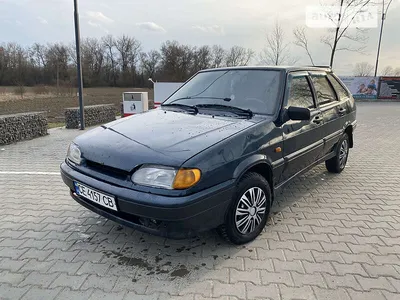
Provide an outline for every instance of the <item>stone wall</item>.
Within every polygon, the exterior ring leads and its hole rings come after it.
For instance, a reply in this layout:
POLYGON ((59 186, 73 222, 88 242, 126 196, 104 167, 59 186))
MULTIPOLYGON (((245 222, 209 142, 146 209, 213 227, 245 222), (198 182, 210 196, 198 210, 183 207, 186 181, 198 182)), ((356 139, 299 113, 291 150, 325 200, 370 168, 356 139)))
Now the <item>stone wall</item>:
MULTIPOLYGON (((114 104, 106 104, 104 105, 99 105, 85 106, 84 109, 85 127, 107 123, 116 120, 116 110, 114 104)), ((79 106, 75 108, 69 108, 65 109, 65 123, 67 129, 78 129, 80 124, 79 106)))
POLYGON ((47 117, 45 112, 33 112, 31 113, 24 113, 9 115, 0 115, 0 145, 10 144, 19 141, 32 139, 38 137, 47 135, 49 133, 47 132, 48 126, 47 117))

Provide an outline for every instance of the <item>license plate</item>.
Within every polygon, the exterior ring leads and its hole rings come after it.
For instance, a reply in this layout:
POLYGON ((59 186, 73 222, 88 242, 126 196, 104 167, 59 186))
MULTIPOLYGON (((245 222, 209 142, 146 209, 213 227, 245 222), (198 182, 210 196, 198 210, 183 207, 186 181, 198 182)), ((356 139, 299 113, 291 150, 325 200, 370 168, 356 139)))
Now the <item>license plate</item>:
POLYGON ((118 211, 116 205, 115 197, 108 195, 93 189, 87 186, 77 182, 74 182, 75 190, 78 195, 97 204, 115 211, 118 211))

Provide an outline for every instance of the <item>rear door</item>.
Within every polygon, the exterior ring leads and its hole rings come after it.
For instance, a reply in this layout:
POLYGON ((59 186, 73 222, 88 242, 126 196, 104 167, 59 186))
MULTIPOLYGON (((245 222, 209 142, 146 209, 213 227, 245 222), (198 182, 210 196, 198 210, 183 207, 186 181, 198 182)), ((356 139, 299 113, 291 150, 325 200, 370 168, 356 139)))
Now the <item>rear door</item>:
POLYGON ((343 131, 344 121, 343 117, 346 113, 346 99, 339 98, 331 82, 328 78, 328 73, 320 71, 322 72, 310 72, 310 76, 312 81, 315 94, 318 106, 323 118, 323 123, 322 128, 324 145, 323 149, 318 158, 320 158, 331 152, 334 146, 339 139, 343 131))
POLYGON ((343 83, 340 83, 336 76, 329 72, 327 76, 335 91, 339 102, 339 117, 340 117, 339 121, 341 128, 346 128, 346 122, 350 121, 349 120, 349 115, 354 109, 351 104, 351 96, 350 92, 346 90, 346 89, 343 85, 343 83))
POLYGON ((319 110, 317 109, 307 72, 295 72, 288 75, 286 92, 285 93, 284 107, 287 108, 291 106, 307 108, 311 110, 311 120, 303 121, 297 121, 289 120, 282 126, 283 132, 283 150, 285 162, 285 167, 281 179, 283 183, 310 165, 313 164, 323 149, 323 143, 321 130, 323 123, 323 119, 319 110))

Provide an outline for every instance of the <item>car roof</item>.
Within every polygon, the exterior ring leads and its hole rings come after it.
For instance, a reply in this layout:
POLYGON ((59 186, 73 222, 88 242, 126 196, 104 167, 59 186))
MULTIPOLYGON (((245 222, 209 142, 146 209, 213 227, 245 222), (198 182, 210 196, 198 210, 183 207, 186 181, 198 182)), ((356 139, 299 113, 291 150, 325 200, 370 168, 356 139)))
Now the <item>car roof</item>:
POLYGON ((287 72, 285 73, 296 71, 326 71, 330 72, 332 71, 330 67, 328 66, 271 66, 265 65, 267 66, 245 66, 225 67, 215 68, 205 69, 198 72, 205 72, 223 70, 263 70, 282 71, 287 72))

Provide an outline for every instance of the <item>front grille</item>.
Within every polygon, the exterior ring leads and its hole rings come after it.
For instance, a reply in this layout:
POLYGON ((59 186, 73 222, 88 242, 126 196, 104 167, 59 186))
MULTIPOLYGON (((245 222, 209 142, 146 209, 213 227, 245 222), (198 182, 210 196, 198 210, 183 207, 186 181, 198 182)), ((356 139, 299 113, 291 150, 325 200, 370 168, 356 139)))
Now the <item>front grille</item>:
POLYGON ((86 161, 86 166, 95 171, 100 173, 104 173, 112 176, 124 179, 131 174, 130 173, 130 172, 112 167, 101 164, 93 161, 87 160, 86 161))

